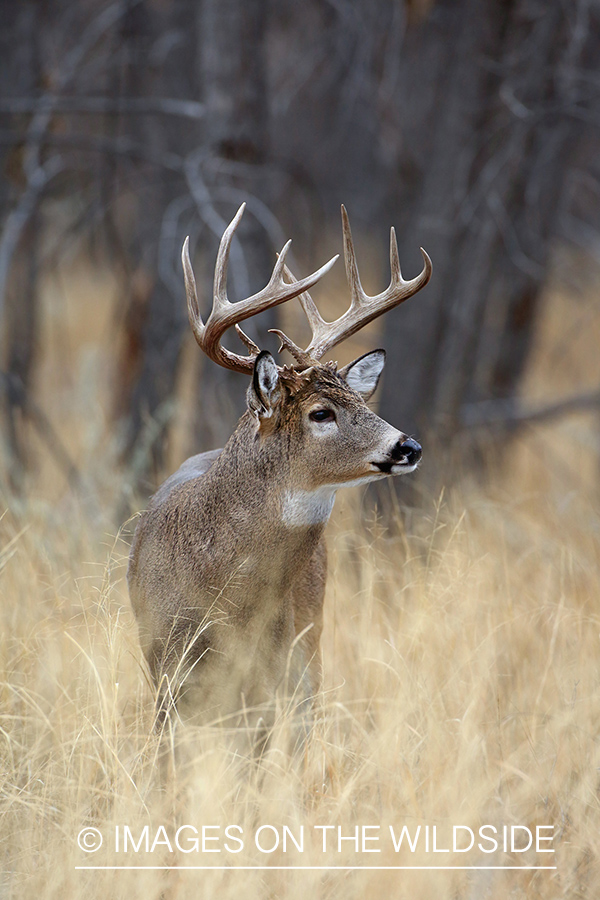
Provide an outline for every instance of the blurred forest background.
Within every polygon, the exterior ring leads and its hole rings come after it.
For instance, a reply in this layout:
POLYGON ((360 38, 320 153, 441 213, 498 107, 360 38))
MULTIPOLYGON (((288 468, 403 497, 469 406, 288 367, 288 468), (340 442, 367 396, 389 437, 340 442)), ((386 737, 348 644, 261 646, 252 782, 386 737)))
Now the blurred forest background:
MULTIPOLYGON (((383 895, 399 900, 596 900, 600 895, 600 614, 600 0, 127 0, 0 0, 0 897, 22 900, 228 897, 345 900, 383 895), (254 779, 242 776, 218 729, 191 730, 189 761, 176 766, 166 790, 160 776, 153 722, 154 700, 127 595, 125 567, 136 516, 159 481, 193 452, 223 445, 243 407, 247 379, 205 360, 188 326, 180 253, 188 233, 204 314, 211 306, 213 268, 220 235, 243 200, 249 202, 230 260, 232 301, 264 287, 283 241, 293 238, 292 272, 303 277, 341 250, 340 202, 348 208, 363 285, 370 295, 388 286, 388 228, 396 226, 405 278, 421 271, 420 244, 433 258, 433 277, 425 289, 336 349, 340 364, 381 345, 389 355, 375 403, 385 419, 423 442, 423 465, 408 479, 389 479, 379 503, 400 501, 385 522, 360 488, 340 492, 328 531, 329 574, 323 636, 324 703, 302 766, 284 751, 292 718, 282 707, 272 745, 254 779), (350 835, 358 822, 387 824, 554 825, 556 855, 448 853, 443 860, 457 871, 283 872, 75 871, 75 866, 125 861, 106 844, 95 858, 80 852, 75 836, 85 824, 111 835, 116 824, 176 828, 183 822, 243 824, 340 825, 350 835), (494 863, 494 871, 463 871, 466 864, 494 863), (552 871, 518 869, 553 862, 552 871)), ((309 329, 294 299, 248 327, 259 345, 277 350, 266 330, 276 324, 300 344, 309 329)), ((312 293, 327 320, 343 312, 350 298, 340 261, 312 293)), ((345 840, 343 853, 306 852, 303 863, 354 866, 360 860, 345 840)), ((430 865, 432 858, 404 847, 373 858, 384 865, 430 865)), ((159 849, 151 864, 174 862, 159 849)), ((243 863, 266 863, 250 849, 243 863)))
MULTIPOLYGON (((594 297, 600 251, 600 15, 599 0, 248 0, 1 0, 0 63, 0 261, 2 472, 11 493, 18 494, 45 455, 76 485, 87 462, 59 416, 61 381, 53 381, 43 361, 53 351, 71 379, 101 379, 105 391, 102 412, 85 400, 78 415, 96 419, 90 447, 112 447, 132 486, 147 492, 184 454, 223 445, 243 407, 245 380, 201 359, 187 325, 180 257, 181 242, 189 233, 206 310, 210 308, 212 269, 221 232, 243 199, 249 205, 231 261, 231 297, 244 297, 265 285, 278 250, 288 236, 294 239, 293 269, 302 276, 341 247, 339 204, 348 206, 366 287, 372 293, 387 285, 387 231, 396 225, 405 276, 420 271, 419 244, 429 251, 435 270, 429 286, 351 349, 386 346, 388 359, 380 401, 381 415, 427 444, 423 478, 459 478, 458 470, 443 466, 453 445, 476 468, 492 446, 501 458, 520 426, 582 409, 599 416, 600 376, 591 370, 564 391, 523 399, 523 381, 553 285, 569 295, 558 330, 565 345, 598 324, 600 309, 594 297), (76 368, 74 347, 100 346, 91 371, 76 368)), ((325 314, 339 312, 348 301, 341 271, 314 291, 325 314)), ((259 345, 276 350, 266 331, 292 312, 279 307, 252 325, 259 345)))

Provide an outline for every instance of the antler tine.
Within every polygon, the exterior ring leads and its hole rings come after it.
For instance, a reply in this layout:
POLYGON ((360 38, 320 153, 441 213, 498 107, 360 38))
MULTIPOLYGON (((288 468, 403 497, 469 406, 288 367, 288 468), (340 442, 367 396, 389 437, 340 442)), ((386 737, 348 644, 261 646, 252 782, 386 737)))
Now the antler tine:
POLYGON ((391 282, 396 283, 403 281, 400 264, 395 228, 392 226, 390 229, 390 260, 391 282))
POLYGON ((360 299, 365 296, 360 279, 353 243, 351 230, 349 220, 345 206, 342 203, 341 208, 343 239, 344 257, 346 273, 351 295, 351 304, 350 308, 360 305, 360 299))
POLYGON ((236 324, 235 329, 238 336, 244 345, 245 345, 252 355, 256 356, 260 353, 260 349, 256 343, 244 332, 238 324, 236 324))
POLYGON ((215 268, 213 294, 213 309, 210 316, 216 310, 226 308, 231 305, 227 296, 227 276, 230 251, 233 238, 246 207, 246 202, 242 203, 233 219, 228 226, 222 236, 219 247, 215 268))
POLYGON ((198 343, 202 339, 205 327, 200 313, 195 278, 189 255, 189 235, 185 239, 182 250, 182 263, 184 274, 189 322, 198 343))
MULTIPOLYGON (((313 336, 322 327, 326 327, 327 323, 322 318, 313 299, 308 291, 303 291, 298 297, 306 316, 312 331, 313 336)), ((312 359, 309 354, 292 341, 284 332, 279 329, 269 329, 271 333, 277 334, 281 342, 279 352, 286 348, 300 365, 307 366, 314 365, 317 361, 312 359)), ((287 265, 283 265, 283 271, 289 283, 294 283, 298 281, 287 265)))
POLYGON ((394 286, 407 286, 412 285, 414 290, 411 288, 408 294, 398 302, 402 302, 426 285, 430 278, 432 273, 432 263, 430 258, 426 251, 421 247, 419 248, 423 258, 424 263, 424 267, 420 275, 414 279, 407 281, 403 279, 401 271, 395 228, 392 226, 390 230, 390 259, 391 279, 389 291, 394 286))
POLYGON ((351 293, 351 302, 347 311, 332 323, 326 323, 319 315, 318 320, 314 317, 313 337, 309 346, 304 352, 314 359, 318 360, 335 346, 387 311, 403 302, 427 284, 432 274, 432 265, 428 254, 420 247, 424 262, 424 268, 416 278, 406 281, 402 278, 395 232, 393 227, 390 233, 390 257, 391 279, 388 288, 380 294, 372 296, 367 295, 362 286, 356 261, 349 220, 345 208, 342 204, 341 210, 346 271, 351 293))
POLYGON ((200 314, 195 281, 189 255, 189 239, 185 241, 182 253, 182 259, 191 327, 201 349, 214 361, 226 368, 241 372, 251 373, 259 348, 239 327, 240 322, 269 308, 274 307, 294 297, 311 287, 326 274, 338 258, 334 257, 319 269, 300 281, 286 282, 284 276, 285 260, 291 241, 285 244, 274 267, 268 284, 257 294, 232 304, 227 297, 227 270, 232 240, 244 212, 246 204, 242 204, 221 238, 215 269, 212 310, 205 325, 200 314), (234 324, 237 328, 239 336, 250 352, 249 356, 242 356, 226 349, 220 342, 222 335, 234 324))
POLYGON ((306 291, 299 295, 299 299, 313 333, 321 328, 326 327, 327 324, 320 314, 314 301, 308 291, 306 291))

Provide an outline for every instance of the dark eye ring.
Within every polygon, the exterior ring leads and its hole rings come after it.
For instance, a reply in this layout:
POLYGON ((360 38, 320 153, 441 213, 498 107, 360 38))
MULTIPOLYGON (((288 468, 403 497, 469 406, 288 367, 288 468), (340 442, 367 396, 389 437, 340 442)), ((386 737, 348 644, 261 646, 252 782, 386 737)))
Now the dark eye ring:
POLYGON ((314 421, 320 422, 335 421, 335 414, 332 410, 328 409, 317 409, 319 410, 314 410, 309 414, 310 418, 314 421))

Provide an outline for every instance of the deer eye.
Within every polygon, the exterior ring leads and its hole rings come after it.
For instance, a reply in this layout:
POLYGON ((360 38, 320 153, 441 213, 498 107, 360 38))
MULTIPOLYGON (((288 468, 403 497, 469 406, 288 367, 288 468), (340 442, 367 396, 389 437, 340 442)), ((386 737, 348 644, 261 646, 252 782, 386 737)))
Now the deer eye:
POLYGON ((335 421, 335 413, 330 409, 317 409, 310 412, 309 417, 314 421, 318 422, 322 422, 335 421))

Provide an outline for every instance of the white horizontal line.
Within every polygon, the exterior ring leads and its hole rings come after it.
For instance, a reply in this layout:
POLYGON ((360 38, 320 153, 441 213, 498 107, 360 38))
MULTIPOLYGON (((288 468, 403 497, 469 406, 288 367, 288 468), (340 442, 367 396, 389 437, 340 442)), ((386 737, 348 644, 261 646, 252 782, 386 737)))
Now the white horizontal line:
POLYGON ((318 871, 341 870, 345 871, 356 870, 365 871, 372 870, 376 871, 405 870, 556 870, 558 866, 216 866, 76 866, 75 870, 199 870, 206 871, 211 869, 221 871, 244 870, 305 870, 318 871))

